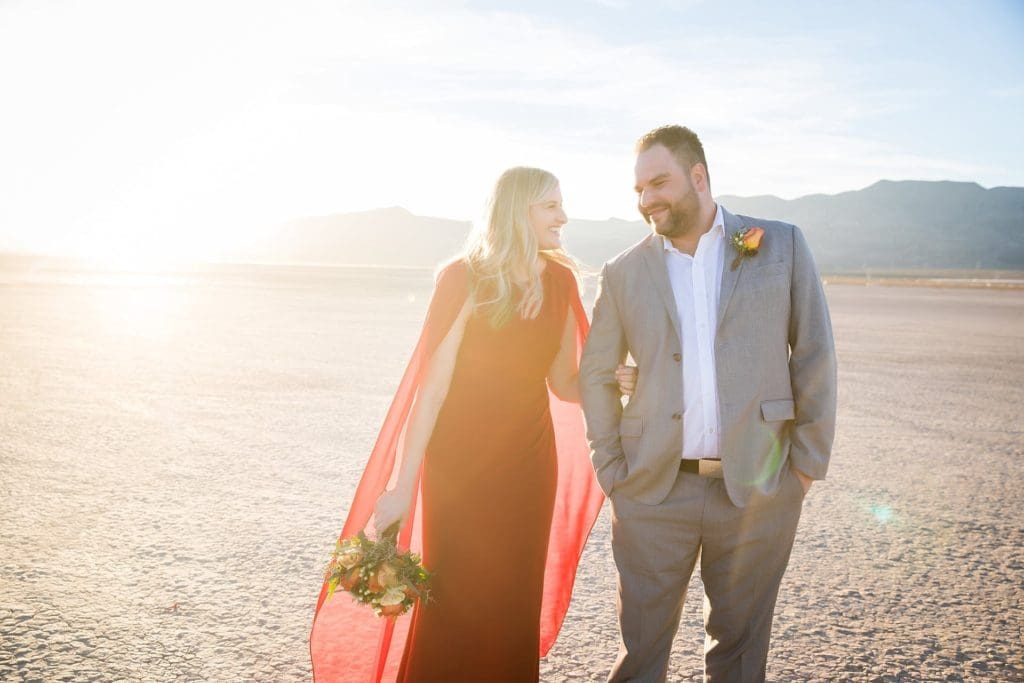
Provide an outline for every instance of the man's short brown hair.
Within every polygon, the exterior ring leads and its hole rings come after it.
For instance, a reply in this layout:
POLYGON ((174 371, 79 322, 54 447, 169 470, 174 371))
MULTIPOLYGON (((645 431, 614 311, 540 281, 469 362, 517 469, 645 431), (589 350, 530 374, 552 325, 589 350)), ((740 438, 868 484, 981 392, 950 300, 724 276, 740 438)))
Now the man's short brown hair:
POLYGON ((675 125, 669 125, 656 128, 642 136, 636 143, 636 152, 640 153, 660 144, 668 149, 677 159, 682 167, 688 171, 697 163, 703 164, 709 181, 710 177, 702 143, 696 133, 687 127, 675 125))

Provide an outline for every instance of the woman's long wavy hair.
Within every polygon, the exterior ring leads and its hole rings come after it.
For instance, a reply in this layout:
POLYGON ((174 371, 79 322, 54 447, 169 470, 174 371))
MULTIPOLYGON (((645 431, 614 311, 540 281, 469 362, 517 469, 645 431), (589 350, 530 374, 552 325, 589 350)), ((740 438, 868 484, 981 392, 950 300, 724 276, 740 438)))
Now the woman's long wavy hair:
POLYGON ((526 319, 537 317, 543 303, 543 289, 539 272, 539 259, 545 258, 568 267, 579 281, 579 266, 563 249, 538 251, 538 241, 529 223, 529 208, 559 183, 554 175, 542 169, 527 167, 514 167, 503 172, 496 182, 488 203, 485 220, 477 224, 469 236, 463 256, 471 274, 472 292, 476 311, 486 317, 494 328, 504 326, 515 313, 526 319), (527 274, 527 284, 516 286, 513 274, 527 274))

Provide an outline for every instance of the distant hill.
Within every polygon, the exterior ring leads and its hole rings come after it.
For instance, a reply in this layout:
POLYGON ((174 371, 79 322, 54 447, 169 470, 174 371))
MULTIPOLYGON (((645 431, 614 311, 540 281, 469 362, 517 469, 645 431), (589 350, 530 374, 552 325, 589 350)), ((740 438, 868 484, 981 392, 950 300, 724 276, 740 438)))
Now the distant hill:
POLYGON ((753 197, 720 196, 721 203, 735 213, 782 220, 799 225, 807 236, 822 271, 873 268, 945 268, 1024 269, 1024 188, 1004 187, 986 189, 973 182, 881 181, 861 190, 832 195, 811 195, 788 201, 771 196, 753 197))
MULTIPOLYGON (((803 228, 822 272, 860 271, 867 269, 1024 269, 1024 188, 1004 187, 986 189, 972 182, 881 181, 864 189, 833 195, 811 195, 788 201, 772 196, 745 197, 723 196, 716 198, 733 213, 792 222, 803 228)), ((234 255, 249 260, 280 262, 432 266, 459 252, 470 227, 468 222, 417 216, 399 207, 362 212, 301 219, 281 225, 259 248, 234 255)), ((588 265, 596 266, 648 234, 649 228, 640 221, 613 219, 603 221, 575 220, 566 225, 564 240, 570 251, 588 265)))
POLYGON ((269 250, 255 260, 303 263, 331 263, 361 265, 434 266, 461 249, 470 228, 470 223, 447 219, 417 216, 400 207, 394 207, 361 212, 300 219, 283 224, 270 238, 269 250))

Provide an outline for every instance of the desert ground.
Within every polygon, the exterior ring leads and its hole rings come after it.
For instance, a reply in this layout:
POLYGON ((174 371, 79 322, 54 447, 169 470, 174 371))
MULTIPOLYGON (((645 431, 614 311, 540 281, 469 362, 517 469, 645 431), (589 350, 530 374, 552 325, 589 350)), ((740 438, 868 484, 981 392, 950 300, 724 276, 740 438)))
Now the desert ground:
MULTIPOLYGON (((0 681, 309 681, 308 634, 323 567, 339 531, 361 469, 418 331, 432 280, 428 270, 239 268, 197 273, 153 275, 0 270, 0 681)), ((1024 291, 827 284, 840 363, 839 426, 829 478, 814 485, 805 501, 798 537, 777 608, 768 678, 777 681, 1024 680, 1024 291)), ((615 584, 606 508, 583 557, 572 606, 558 643, 541 664, 543 681, 603 681, 616 653, 615 584)), ((701 680, 701 580, 695 575, 676 640, 669 680, 701 680)))

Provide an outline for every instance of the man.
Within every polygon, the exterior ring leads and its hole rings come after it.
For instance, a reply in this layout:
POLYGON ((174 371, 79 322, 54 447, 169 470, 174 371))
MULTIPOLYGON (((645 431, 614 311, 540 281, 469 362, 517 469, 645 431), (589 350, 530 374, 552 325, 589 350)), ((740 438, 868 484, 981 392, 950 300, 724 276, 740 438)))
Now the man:
POLYGON ((699 555, 705 592, 705 681, 764 681, 774 605, 791 550, 804 496, 813 480, 825 478, 835 429, 836 365, 830 320, 822 286, 803 235, 794 225, 733 215, 714 202, 703 148, 698 136, 686 127, 668 126, 653 130, 638 141, 635 173, 638 209, 655 232, 605 264, 581 368, 582 400, 597 478, 613 504, 612 545, 619 576, 620 653, 608 681, 663 681, 689 580, 699 555), (629 353, 639 369, 634 395, 623 408, 614 373, 629 353))

